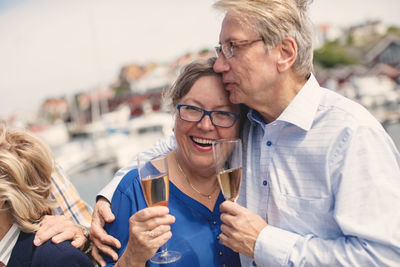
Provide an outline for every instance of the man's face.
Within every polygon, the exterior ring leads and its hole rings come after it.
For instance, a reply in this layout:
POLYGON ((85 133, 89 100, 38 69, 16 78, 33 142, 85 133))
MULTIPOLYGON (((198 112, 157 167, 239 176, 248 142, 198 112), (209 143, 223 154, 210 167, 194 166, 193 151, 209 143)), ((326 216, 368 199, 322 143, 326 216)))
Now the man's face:
MULTIPOLYGON (((277 75, 276 62, 278 55, 276 49, 272 49, 268 54, 265 50, 264 42, 260 41, 244 46, 234 47, 234 56, 230 58, 226 58, 222 53, 218 58, 214 66, 214 70, 219 73, 222 73, 224 86, 226 90, 230 93, 230 101, 235 104, 242 103, 254 109, 258 110, 260 105, 265 106, 266 100, 271 101, 274 95, 275 87, 278 78, 277 75)), ((243 23, 237 17, 227 14, 224 19, 221 28, 220 37, 220 44, 230 41, 256 40, 262 38, 253 30, 252 25, 243 23)))

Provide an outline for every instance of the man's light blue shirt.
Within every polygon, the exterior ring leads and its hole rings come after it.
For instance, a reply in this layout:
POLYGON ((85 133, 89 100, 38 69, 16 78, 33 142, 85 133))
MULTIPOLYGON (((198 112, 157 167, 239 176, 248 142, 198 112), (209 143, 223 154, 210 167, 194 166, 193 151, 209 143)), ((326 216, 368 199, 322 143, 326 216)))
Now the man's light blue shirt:
POLYGON ((251 259, 241 255, 242 266, 324 266, 400 266, 400 157, 393 142, 376 119, 360 105, 329 90, 320 87, 312 75, 309 80, 276 121, 265 124, 255 110, 250 110, 247 124, 243 133, 245 161, 244 165, 245 173, 238 202, 266 220, 269 225, 260 233, 255 246, 255 258, 251 259))

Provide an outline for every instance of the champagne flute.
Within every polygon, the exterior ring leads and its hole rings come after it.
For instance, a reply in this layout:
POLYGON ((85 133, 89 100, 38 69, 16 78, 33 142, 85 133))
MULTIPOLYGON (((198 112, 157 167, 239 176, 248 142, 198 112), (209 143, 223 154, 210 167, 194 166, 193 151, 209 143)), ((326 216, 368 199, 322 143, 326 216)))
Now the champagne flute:
POLYGON ((226 200, 230 200, 234 202, 237 200, 242 176, 242 144, 241 139, 222 139, 217 141, 212 145, 214 160, 216 168, 217 178, 221 190, 226 200))
MULTIPOLYGON (((162 155, 152 159, 150 161, 146 159, 147 157, 143 154, 139 154, 138 159, 138 170, 142 188, 146 202, 148 207, 159 206, 168 206, 169 194, 169 182, 168 161, 166 155, 162 155)), ((161 248, 161 251, 156 253, 150 260, 152 263, 163 264, 174 262, 181 258, 181 254, 176 251, 168 251, 165 243, 161 248)))

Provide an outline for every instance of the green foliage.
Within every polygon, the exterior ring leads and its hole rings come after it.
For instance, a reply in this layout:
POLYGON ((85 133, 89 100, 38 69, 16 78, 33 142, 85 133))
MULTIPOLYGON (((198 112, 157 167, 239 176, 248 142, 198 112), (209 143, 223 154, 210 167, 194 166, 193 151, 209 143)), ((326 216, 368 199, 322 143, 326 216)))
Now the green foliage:
POLYGON ((351 46, 352 45, 354 44, 354 39, 352 35, 350 33, 347 37, 347 45, 351 46))
MULTIPOLYGON (((321 48, 314 51, 314 64, 320 65, 326 68, 333 68, 340 65, 351 65, 359 63, 357 59, 348 55, 346 47, 339 45, 337 41, 329 42, 323 45, 321 48)), ((352 40, 347 40, 350 41, 352 40)))
POLYGON ((395 35, 400 36, 400 28, 394 26, 390 26, 392 27, 389 27, 387 31, 387 35, 395 35))
POLYGON ((130 92, 129 91, 129 90, 120 86, 116 87, 113 88, 113 89, 115 93, 116 96, 122 95, 130 92))
POLYGON ((199 54, 208 53, 210 50, 206 48, 205 48, 201 50, 200 50, 199 54))

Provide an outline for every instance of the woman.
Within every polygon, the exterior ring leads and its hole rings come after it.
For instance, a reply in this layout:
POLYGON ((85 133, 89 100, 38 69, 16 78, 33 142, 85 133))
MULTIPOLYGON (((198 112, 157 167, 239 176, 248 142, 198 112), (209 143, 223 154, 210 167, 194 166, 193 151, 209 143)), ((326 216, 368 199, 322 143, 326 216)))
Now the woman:
POLYGON ((89 258, 82 252, 72 246, 70 242, 64 242, 57 244, 48 241, 36 248, 33 243, 35 232, 39 227, 40 220, 46 215, 52 214, 54 203, 49 199, 51 185, 52 159, 48 148, 37 138, 21 130, 14 130, 8 129, 4 126, 0 126, 0 262, 8 267, 17 266, 23 267, 36 266, 93 266, 89 258))
POLYGON ((216 178, 211 146, 212 142, 218 139, 235 138, 239 133, 239 106, 229 102, 227 93, 224 89, 220 76, 213 71, 214 58, 206 61, 196 61, 186 66, 175 83, 165 95, 171 100, 175 111, 175 121, 174 132, 177 142, 177 149, 167 154, 169 167, 170 187, 169 208, 159 206, 147 208, 140 185, 137 169, 132 170, 124 176, 113 196, 111 203, 112 210, 116 218, 114 222, 106 225, 107 232, 121 241, 121 248, 118 252, 119 260, 115 263, 109 258, 105 258, 108 264, 118 266, 156 266, 148 260, 153 256, 161 245, 168 241, 168 250, 180 251, 182 258, 168 266, 240 266, 238 254, 221 245, 218 240, 221 225, 219 207, 224 200, 219 188, 216 178))

